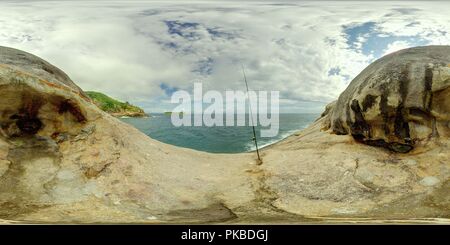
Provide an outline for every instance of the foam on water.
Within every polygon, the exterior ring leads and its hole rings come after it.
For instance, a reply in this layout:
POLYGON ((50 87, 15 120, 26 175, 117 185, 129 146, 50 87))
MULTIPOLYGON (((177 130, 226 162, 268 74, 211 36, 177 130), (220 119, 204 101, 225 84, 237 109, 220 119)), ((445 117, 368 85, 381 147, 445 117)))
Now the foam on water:
MULTIPOLYGON (((261 145, 258 145, 259 149, 261 149, 276 143, 281 141, 299 131, 307 127, 307 126, 294 130, 291 130, 283 134, 281 134, 280 138, 276 138, 268 142, 261 145)), ((256 149, 254 142, 250 142, 246 145, 245 149, 246 148, 248 152, 255 151, 256 149)))

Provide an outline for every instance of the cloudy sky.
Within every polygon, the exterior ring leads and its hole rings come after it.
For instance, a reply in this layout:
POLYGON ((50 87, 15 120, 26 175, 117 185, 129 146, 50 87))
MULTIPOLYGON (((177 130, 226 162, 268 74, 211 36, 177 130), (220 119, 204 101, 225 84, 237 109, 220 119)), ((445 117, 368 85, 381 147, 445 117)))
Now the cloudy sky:
POLYGON ((245 65, 251 88, 255 90, 280 90, 281 112, 320 112, 325 104, 336 99, 354 77, 371 62, 386 54, 406 47, 435 44, 450 45, 450 3, 446 2, 346 2, 291 1, 285 2, 223 2, 143 1, 137 2, 77 1, 48 2, 30 1, 1 1, 0 6, 0 46, 8 46, 28 51, 45 59, 64 70, 82 89, 100 91, 112 96, 141 106, 149 112, 157 112, 169 110, 177 106, 169 103, 171 94, 180 89, 191 90, 194 82, 203 82, 204 89, 224 90, 244 90, 240 65, 245 65))

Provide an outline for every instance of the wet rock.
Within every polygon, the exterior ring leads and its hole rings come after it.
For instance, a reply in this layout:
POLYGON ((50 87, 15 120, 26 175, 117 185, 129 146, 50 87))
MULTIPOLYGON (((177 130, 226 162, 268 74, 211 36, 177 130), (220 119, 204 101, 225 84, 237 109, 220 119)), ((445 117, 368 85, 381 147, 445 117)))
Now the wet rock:
POLYGON ((450 118, 450 46, 429 46, 427 47, 419 47, 402 50, 384 57, 371 64, 358 75, 341 95, 331 111, 329 125, 335 134, 341 135, 350 134, 358 141, 374 146, 383 147, 395 152, 405 153, 411 151, 416 145, 422 145, 431 138, 442 136, 448 137, 450 132, 449 124, 450 118))

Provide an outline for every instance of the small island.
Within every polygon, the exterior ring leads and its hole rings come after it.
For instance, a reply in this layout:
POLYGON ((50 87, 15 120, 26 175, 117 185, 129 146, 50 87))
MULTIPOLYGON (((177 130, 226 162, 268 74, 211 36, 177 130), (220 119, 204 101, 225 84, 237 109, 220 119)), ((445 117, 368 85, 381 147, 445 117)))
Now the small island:
POLYGON ((87 91, 86 93, 100 109, 112 115, 112 116, 124 118, 129 117, 148 117, 144 110, 138 107, 127 102, 122 102, 112 98, 102 93, 98 92, 91 91, 87 91))
POLYGON ((174 112, 168 111, 163 113, 165 114, 163 115, 170 116, 173 114, 178 114, 179 116, 183 116, 184 114, 184 112, 174 112))

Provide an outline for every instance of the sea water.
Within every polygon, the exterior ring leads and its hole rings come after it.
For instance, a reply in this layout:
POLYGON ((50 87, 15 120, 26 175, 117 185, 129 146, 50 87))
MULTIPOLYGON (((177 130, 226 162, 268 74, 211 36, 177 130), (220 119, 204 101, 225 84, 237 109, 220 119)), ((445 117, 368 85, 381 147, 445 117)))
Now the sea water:
MULTIPOLYGON (((253 140, 252 126, 215 126, 211 127, 203 126, 187 126, 176 127, 172 125, 170 115, 162 114, 151 114, 151 117, 145 118, 122 118, 121 120, 132 125, 152 138, 165 143, 187 148, 214 153, 238 153, 256 150, 253 140)), ((279 133, 274 137, 266 138, 260 137, 260 126, 256 127, 257 140, 260 148, 264 147, 279 141, 306 127, 319 117, 319 114, 279 114, 279 133)))

